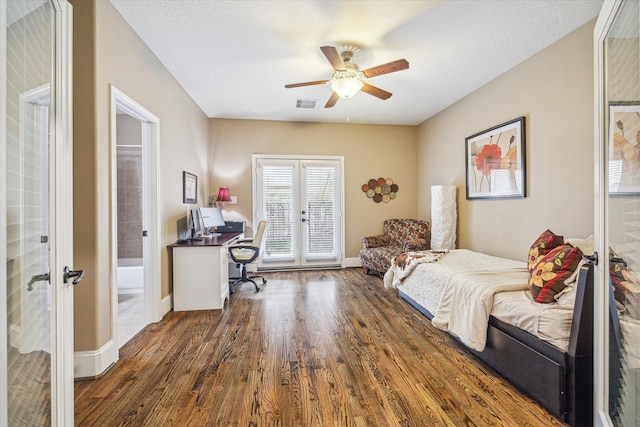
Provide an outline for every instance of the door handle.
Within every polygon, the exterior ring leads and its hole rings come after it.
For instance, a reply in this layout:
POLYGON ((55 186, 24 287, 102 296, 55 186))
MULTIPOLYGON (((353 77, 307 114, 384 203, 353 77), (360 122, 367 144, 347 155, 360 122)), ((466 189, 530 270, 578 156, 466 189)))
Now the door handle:
POLYGON ((27 286, 27 291, 32 291, 33 289, 33 284, 37 282, 44 281, 46 281, 50 283, 50 273, 44 273, 46 274, 35 275, 31 278, 27 286))
POLYGON ((84 274, 84 270, 70 270, 68 266, 64 266, 63 277, 63 282, 67 284, 69 279, 74 278, 72 282, 73 285, 77 285, 83 278, 84 274))

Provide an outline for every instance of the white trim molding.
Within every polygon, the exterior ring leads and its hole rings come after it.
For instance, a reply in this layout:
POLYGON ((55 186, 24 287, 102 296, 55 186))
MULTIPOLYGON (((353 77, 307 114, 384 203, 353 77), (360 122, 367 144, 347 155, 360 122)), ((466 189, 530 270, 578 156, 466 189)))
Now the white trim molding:
POLYGON ((594 232, 596 251, 600 253, 601 262, 595 266, 594 289, 594 352, 593 356, 594 368, 594 427, 613 426, 609 413, 609 298, 608 285, 610 280, 607 254, 609 250, 608 221, 608 200, 606 162, 608 103, 606 95, 606 58, 605 45, 607 36, 623 0, 605 0, 595 26, 593 35, 594 59, 594 232))
POLYGON ((119 359, 119 351, 117 343, 111 340, 98 350, 84 351, 76 351, 74 354, 74 378, 92 378, 102 374, 119 359))
MULTIPOLYGON (((160 196, 159 171, 160 119, 140 104, 111 84, 110 88, 111 164, 111 192, 110 196, 111 216, 110 228, 112 245, 110 265, 112 278, 117 278, 118 257, 117 250, 117 195, 117 150, 117 134, 116 125, 118 112, 127 114, 140 122, 142 131, 143 169, 143 229, 148 233, 143 239, 144 298, 145 324, 157 323, 164 316, 159 311, 164 310, 160 292, 160 256, 162 248, 160 238, 161 233, 159 204, 160 196)), ((117 340, 118 322, 118 283, 112 283, 112 323, 111 328, 113 336, 111 340, 117 340)))
POLYGON ((173 301, 172 294, 170 294, 163 298, 162 298, 160 306, 160 317, 163 318, 166 314, 172 310, 173 305, 173 301))
POLYGON ((350 258, 344 258, 342 263, 342 267, 345 268, 356 267, 360 267, 362 266, 359 257, 352 257, 350 258))
MULTIPOLYGON (((7 303, 7 267, 8 261, 6 246, 6 208, 1 208, 0 213, 0 261, 0 293, 0 327, 0 425, 8 425, 8 337, 10 333, 6 314, 8 310, 7 303)), ((0 80, 0 168, 3 172, 0 176, 0 206, 6 206, 6 166, 6 74, 6 40, 4 35, 0 42, 0 76, 4 76, 0 80)), ((6 35, 6 12, 7 2, 0 2, 0 34, 6 35)))

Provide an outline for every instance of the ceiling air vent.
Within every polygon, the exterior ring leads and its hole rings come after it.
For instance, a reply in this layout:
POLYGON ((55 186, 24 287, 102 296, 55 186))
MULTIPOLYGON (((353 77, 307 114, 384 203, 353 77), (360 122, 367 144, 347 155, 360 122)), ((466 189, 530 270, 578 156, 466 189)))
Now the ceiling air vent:
POLYGON ((296 102, 296 108, 309 109, 315 109, 317 101, 315 100, 304 100, 298 99, 296 102))

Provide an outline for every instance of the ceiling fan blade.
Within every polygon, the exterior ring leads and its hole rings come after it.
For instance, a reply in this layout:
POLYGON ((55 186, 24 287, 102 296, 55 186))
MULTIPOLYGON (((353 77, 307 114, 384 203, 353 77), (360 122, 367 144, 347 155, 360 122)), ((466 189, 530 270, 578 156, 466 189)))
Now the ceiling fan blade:
POLYGON ((377 87, 364 83, 364 84, 361 90, 362 91, 378 98, 385 100, 391 97, 392 95, 393 94, 377 87))
POLYGON ((363 72, 367 78, 370 78, 390 73, 399 71, 404 70, 409 68, 409 62, 405 59, 401 59, 373 67, 363 70, 363 72))
POLYGON ((285 85, 285 88, 293 88, 305 86, 318 85, 330 83, 330 81, 326 80, 322 80, 320 81, 314 81, 291 84, 289 84, 285 85))
POLYGON ((336 92, 332 92, 332 94, 327 102, 324 107, 325 108, 330 108, 334 106, 336 104, 340 97, 339 96, 336 92))
POLYGON ((320 49, 331 64, 334 70, 341 71, 345 70, 345 66, 343 61, 340 55, 335 47, 331 46, 322 46, 320 49))

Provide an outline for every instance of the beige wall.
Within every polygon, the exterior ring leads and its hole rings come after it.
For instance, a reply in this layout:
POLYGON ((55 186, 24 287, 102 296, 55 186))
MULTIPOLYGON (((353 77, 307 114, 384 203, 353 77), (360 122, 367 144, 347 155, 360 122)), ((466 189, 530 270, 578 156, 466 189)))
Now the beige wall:
POLYGON ((382 233, 382 221, 387 218, 417 217, 417 200, 416 127, 410 126, 365 125, 245 120, 210 119, 210 172, 209 185, 212 195, 221 186, 229 186, 232 195, 239 197, 237 205, 225 204, 223 213, 226 220, 244 220, 251 226, 252 208, 252 154, 275 154, 344 156, 345 180, 345 257, 357 257, 362 246, 360 237, 382 233), (375 203, 362 192, 361 188, 370 178, 392 178, 399 186, 397 198, 387 203, 375 203))
POLYGON ((565 236, 585 236, 593 233, 593 75, 592 35, 594 24, 593 20, 504 74, 419 126, 418 132, 419 184, 419 217, 430 217, 430 186, 438 184, 458 186, 458 247, 467 248, 515 259, 526 259, 528 248, 538 234, 548 228, 565 236), (522 199, 466 201, 465 186, 465 137, 520 116, 526 116, 526 163, 527 197, 522 199))
POLYGON ((161 259, 161 296, 169 294, 169 270, 166 246, 177 239, 176 221, 187 214, 187 206, 182 204, 182 171, 186 170, 199 176, 199 200, 203 200, 207 193, 208 119, 108 1, 74 0, 74 11, 74 225, 75 265, 85 270, 85 278, 75 293, 75 351, 98 349, 111 339, 111 290, 116 284, 110 270, 111 244, 111 228, 110 85, 115 86, 160 119, 160 214, 162 254, 161 259))

